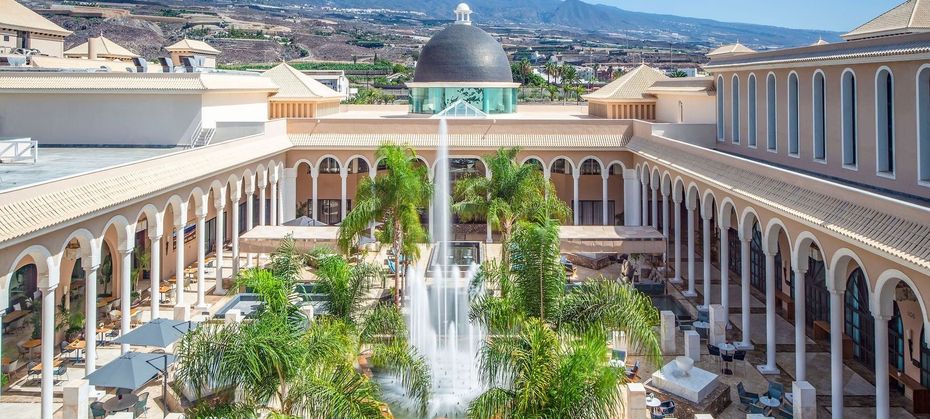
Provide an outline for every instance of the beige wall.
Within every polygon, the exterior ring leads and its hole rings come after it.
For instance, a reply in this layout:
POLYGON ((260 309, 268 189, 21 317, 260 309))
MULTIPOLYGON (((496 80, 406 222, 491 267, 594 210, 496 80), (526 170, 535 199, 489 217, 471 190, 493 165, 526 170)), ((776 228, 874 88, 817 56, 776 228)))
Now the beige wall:
POLYGON ((678 123, 701 124, 715 124, 715 96, 703 94, 699 95, 671 94, 657 94, 656 111, 656 122, 678 123))
POLYGON ((85 94, 0 94, 0 137, 30 137, 41 145, 54 144, 139 145, 174 146, 180 142, 186 142, 200 121, 201 113, 201 100, 199 95, 85 94))
POLYGON ((203 128, 214 128, 217 122, 264 122, 268 120, 268 95, 264 92, 258 93, 207 93, 202 96, 202 118, 203 128))
POLYGON ((886 64, 831 65, 773 69, 777 82, 777 152, 767 151, 767 102, 766 81, 770 70, 721 71, 713 75, 723 75, 725 85, 723 90, 724 104, 724 141, 716 145, 719 149, 828 176, 925 198, 930 198, 930 187, 919 185, 917 177, 916 79, 918 70, 925 61, 897 61, 886 65, 891 69, 894 79, 895 178, 876 175, 876 121, 875 82, 876 74, 886 64), (842 72, 848 68, 856 74, 858 123, 858 167, 844 167, 842 158, 841 89, 842 72), (813 154, 813 76, 817 70, 824 72, 826 83, 826 162, 816 161, 813 154), (799 153, 797 157, 788 155, 789 145, 788 81, 791 71, 797 72, 799 83, 798 109, 799 119, 799 153), (757 148, 748 147, 748 80, 750 74, 755 74, 757 90, 757 148), (732 144, 732 104, 730 85, 734 73, 740 77, 740 128, 742 140, 739 144, 732 144))

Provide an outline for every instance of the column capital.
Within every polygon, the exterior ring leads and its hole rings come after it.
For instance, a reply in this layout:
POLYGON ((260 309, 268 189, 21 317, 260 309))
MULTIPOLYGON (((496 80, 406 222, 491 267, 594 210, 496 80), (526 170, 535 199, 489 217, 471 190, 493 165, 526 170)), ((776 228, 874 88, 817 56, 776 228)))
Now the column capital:
POLYGON ((655 183, 651 183, 650 186, 650 188, 654 191, 658 190, 660 185, 655 183))
POLYGON ((634 180, 638 178, 637 170, 633 169, 623 169, 622 175, 625 181, 626 180, 634 180))
POLYGON ((608 170, 604 170, 601 172, 601 176, 604 182, 607 182, 610 176, 609 169, 608 170))
POLYGON ((257 188, 261 191, 263 192, 267 187, 267 185, 266 183, 262 183, 262 184, 257 185, 257 188))
POLYGON ((286 179, 295 179, 297 176, 297 169, 296 167, 294 168, 285 168, 283 171, 283 177, 286 179))
POLYGON ((225 200, 216 199, 215 201, 214 199, 214 205, 216 209, 221 211, 222 210, 225 208, 225 204, 226 204, 225 200))
POLYGON ((882 321, 887 322, 891 320, 892 316, 890 315, 886 315, 878 313, 872 312, 872 315, 875 321, 882 321))
POLYGON ((82 267, 85 271, 86 272, 94 272, 100 269, 100 263, 95 263, 89 259, 85 262, 83 258, 82 259, 82 267))
POLYGON ((46 293, 54 292, 57 288, 59 284, 53 284, 55 285, 43 286, 45 287, 40 286, 39 289, 43 294, 48 294, 46 293))
POLYGON ((162 236, 162 234, 149 234, 148 236, 150 240, 155 241, 161 240, 162 236))
POLYGON ((118 251, 121 255, 125 256, 130 255, 135 251, 134 247, 130 247, 126 248, 120 249, 118 251))

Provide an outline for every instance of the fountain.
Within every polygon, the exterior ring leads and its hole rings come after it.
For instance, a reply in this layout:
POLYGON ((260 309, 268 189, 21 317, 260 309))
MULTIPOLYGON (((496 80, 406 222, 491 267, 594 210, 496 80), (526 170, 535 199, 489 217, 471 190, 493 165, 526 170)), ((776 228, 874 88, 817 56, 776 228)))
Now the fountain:
MULTIPOLYGON (((450 211, 451 198, 447 125, 445 119, 440 119, 439 142, 437 149, 437 162, 431 218, 436 217, 433 224, 434 244, 431 249, 426 270, 421 272, 412 267, 407 273, 406 307, 410 341, 425 358, 434 378, 428 417, 464 417, 468 404, 484 390, 479 378, 477 356, 485 335, 483 328, 469 322, 468 314, 470 309, 469 286, 482 259, 481 244, 477 242, 452 242, 452 221, 450 211)), ((408 397, 394 380, 382 378, 382 396, 391 406, 396 417, 416 417, 416 401, 408 397)))

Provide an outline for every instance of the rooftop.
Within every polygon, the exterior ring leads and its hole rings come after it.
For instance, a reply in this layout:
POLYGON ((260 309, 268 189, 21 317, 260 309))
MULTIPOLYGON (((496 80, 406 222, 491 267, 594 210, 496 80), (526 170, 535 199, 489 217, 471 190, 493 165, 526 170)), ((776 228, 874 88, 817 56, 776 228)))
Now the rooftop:
POLYGON ((295 69, 286 63, 282 63, 264 72, 262 76, 268 78, 280 87, 277 93, 272 99, 339 99, 344 96, 326 86, 309 76, 295 69))
POLYGON ((0 73, 0 92, 9 93, 173 93, 188 94, 211 91, 260 91, 274 92, 279 89, 270 79, 252 74, 220 72, 194 73, 133 73, 99 72, 92 73, 78 72, 58 72, 19 71, 0 73))
POLYGON ((21 4, 14 0, 0 0, 0 27, 26 31, 45 33, 56 35, 64 37, 73 33, 57 25, 21 4))
POLYGON ((64 55, 70 57, 88 57, 88 46, 93 41, 95 45, 95 52, 98 57, 131 59, 140 56, 133 52, 105 37, 101 36, 97 37, 90 37, 87 41, 64 52, 64 55))
MULTIPOLYGON (((563 120, 598 119, 591 117, 587 114, 587 106, 581 105, 552 105, 521 103, 516 113, 507 114, 492 114, 487 119, 494 119, 507 120, 511 119, 520 120, 563 120)), ((344 105, 341 112, 318 118, 326 120, 337 119, 425 119, 431 116, 423 114, 410 114, 408 105, 344 105)))
POLYGON ((168 51, 188 51, 206 54, 215 55, 220 54, 220 51, 214 48, 205 42, 197 40, 187 39, 182 39, 182 40, 165 48, 168 51))
POLYGON ((847 33, 841 36, 848 41, 876 37, 914 33, 930 32, 930 0, 908 0, 847 33))
POLYGON ((170 148, 117 148, 71 147, 51 148, 39 147, 38 152, 38 159, 36 164, 0 164, 0 191, 12 189, 58 179, 133 162, 172 152, 177 150, 170 148))
POLYGON ((583 96, 586 100, 647 100, 646 91, 656 82, 669 79, 664 73, 647 65, 643 64, 625 74, 594 92, 583 96))

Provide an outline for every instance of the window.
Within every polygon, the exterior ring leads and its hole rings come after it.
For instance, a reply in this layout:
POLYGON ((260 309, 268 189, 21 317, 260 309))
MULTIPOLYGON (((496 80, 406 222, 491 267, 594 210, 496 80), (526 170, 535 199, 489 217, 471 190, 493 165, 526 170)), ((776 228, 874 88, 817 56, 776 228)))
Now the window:
POLYGON ((752 286, 761 292, 765 293, 766 289, 765 280, 765 256, 762 247, 762 235, 757 223, 753 223, 752 238, 750 245, 750 281, 752 286))
POLYGON ((808 327, 812 327, 815 320, 830 322, 830 301, 829 294, 825 281, 826 277, 825 266, 822 255, 817 247, 811 246, 808 259, 808 269, 805 275, 805 294, 806 298, 805 307, 806 314, 805 319, 808 327))
POLYGON ((813 151, 815 160, 826 160, 826 146, 825 142, 826 136, 826 123, 825 119, 826 111, 826 86, 824 74, 818 71, 814 74, 813 83, 813 151))
POLYGON ((767 112, 767 149, 773 151, 777 151, 777 109, 776 86, 776 78, 774 74, 768 74, 766 90, 767 112))
POLYGON ((718 141, 723 141, 725 129, 724 122, 724 85, 723 78, 721 75, 717 80, 717 100, 716 98, 717 106, 716 114, 717 116, 717 137, 718 141))
POLYGON ((881 69, 876 76, 876 146, 877 172, 882 174, 893 175, 895 170, 894 159, 894 108, 893 77, 889 69, 881 69))
POLYGON ((857 96, 856 79, 855 74, 850 70, 843 72, 841 94, 842 108, 842 136, 843 158, 843 165, 848 166, 857 166, 857 161, 858 127, 857 96))
POLYGON ((791 155, 799 155, 799 83, 797 73, 792 73, 789 75, 788 88, 788 114, 789 146, 788 153, 791 155))
POLYGON ((732 142, 735 144, 739 144, 740 140, 740 109, 739 86, 739 77, 735 74, 731 81, 731 110, 732 142))
POLYGON ((888 323, 888 327, 889 339, 888 337, 889 364, 899 371, 904 371, 905 352, 904 347, 904 336, 903 323, 897 301, 893 301, 893 315, 891 319, 888 323))
MULTIPOLYGON (((320 222, 330 225, 335 225, 341 222, 341 199, 318 199, 318 217, 320 222)), ((347 199, 346 202, 347 207, 345 212, 348 212, 351 207, 351 201, 347 199)))
POLYGON ((917 80, 918 110, 918 180, 921 182, 930 182, 930 67, 924 67, 919 71, 917 80))
POLYGON ((864 275, 861 269, 857 269, 849 276, 845 298, 845 325, 846 335, 851 338, 853 345, 853 357, 868 367, 874 366, 874 327, 873 318, 869 309, 868 289, 864 275))
POLYGON ((920 379, 921 385, 926 386, 924 387, 930 386, 930 347, 926 344, 925 335, 926 329, 922 328, 920 336, 920 379))
POLYGON ((748 81, 748 145, 751 147, 756 147, 757 141, 757 135, 756 130, 757 126, 756 115, 756 108, 757 104, 756 93, 756 78, 754 74, 750 74, 748 81))
POLYGON ((581 175, 601 175, 601 167, 599 162, 592 159, 588 159, 583 162, 581 166, 581 175))
POLYGON ((320 163, 319 170, 319 174, 338 174, 340 171, 339 163, 333 158, 327 157, 320 163))
MULTIPOLYGON (((602 213, 603 204, 603 200, 579 200, 579 206, 578 210, 579 220, 579 225, 603 225, 603 211, 602 213)), ((608 215, 611 218, 615 213, 615 201, 609 200, 607 209, 608 215)))

